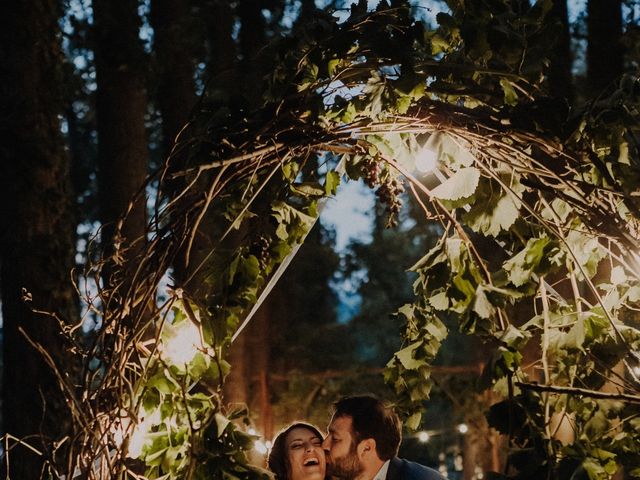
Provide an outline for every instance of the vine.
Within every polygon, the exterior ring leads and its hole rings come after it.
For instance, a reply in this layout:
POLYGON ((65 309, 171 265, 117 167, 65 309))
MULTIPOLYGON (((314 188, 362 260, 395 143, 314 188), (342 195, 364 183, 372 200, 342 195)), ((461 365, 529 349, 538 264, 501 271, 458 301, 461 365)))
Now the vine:
POLYGON ((212 86, 173 150, 187 156, 187 166, 177 172, 171 157, 154 179, 161 193, 146 235, 128 253, 124 242, 113 256, 91 266, 85 274, 96 279, 109 272, 89 310, 100 318, 100 327, 90 345, 76 345, 85 363, 81 389, 68 388, 75 428, 65 461, 51 463, 52 473, 90 478, 160 478, 165 479, 262 478, 267 473, 249 465, 245 454, 253 439, 241 426, 245 411, 225 411, 220 387, 230 367, 224 358, 231 339, 278 270, 304 238, 318 217, 319 204, 335 193, 342 179, 364 179, 389 209, 391 227, 399 207, 398 195, 406 182, 430 220, 442 224, 442 240, 416 264, 415 302, 398 310, 406 322, 403 347, 390 361, 384 374, 411 426, 417 426, 431 387, 430 369, 451 324, 466 334, 479 336, 493 349, 480 383, 503 394, 505 400, 493 406, 488 420, 509 437, 512 448, 504 478, 610 478, 621 464, 633 475, 640 476, 640 418, 636 401, 640 384, 633 373, 640 348, 640 335, 634 315, 640 300, 640 270, 637 262, 639 159, 635 138, 638 98, 635 78, 623 78, 618 92, 566 120, 558 118, 558 106, 544 95, 541 76, 548 37, 544 18, 549 2, 538 2, 520 15, 503 5, 497 14, 454 0, 434 30, 415 20, 406 1, 383 2, 371 13, 361 0, 342 24, 323 16, 306 30, 272 45, 264 52, 276 59, 263 87, 264 106, 248 113, 240 105, 225 103, 212 86), (433 152, 444 180, 429 188, 414 173, 416 156, 426 143, 433 152), (187 259, 187 273, 157 302, 159 280, 182 259, 187 259), (522 366, 524 346, 541 341, 542 357, 530 367, 522 366), (557 437, 557 421, 568 423, 573 439, 565 444, 557 437), (523 319, 524 303, 532 314, 523 319), (617 392, 600 393, 608 385, 617 392))

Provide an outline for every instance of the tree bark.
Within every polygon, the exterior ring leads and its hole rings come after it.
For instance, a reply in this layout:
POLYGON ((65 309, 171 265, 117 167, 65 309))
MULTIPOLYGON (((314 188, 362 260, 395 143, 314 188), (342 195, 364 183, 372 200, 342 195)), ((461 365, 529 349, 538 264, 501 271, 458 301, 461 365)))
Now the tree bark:
POLYGON ((96 110, 98 137, 98 184, 103 247, 107 255, 113 254, 116 241, 129 250, 128 256, 132 256, 144 240, 146 218, 144 193, 140 190, 147 174, 148 150, 145 120, 147 101, 142 67, 145 63, 145 55, 139 36, 140 20, 137 10, 138 4, 137 0, 122 0, 118 2, 107 0, 93 0, 95 28, 95 52, 96 74, 98 84, 96 110), (115 239, 117 221, 123 214, 127 214, 120 231, 122 239, 115 239))
POLYGON ((548 73, 549 89, 552 96, 559 98, 565 98, 570 104, 573 100, 572 67, 571 40, 569 26, 567 4, 566 0, 554 0, 549 16, 548 20, 555 22, 557 26, 557 38, 555 46, 550 56, 550 64, 548 73))
MULTIPOLYGON (((154 47, 157 71, 157 88, 155 97, 162 119, 162 159, 166 159, 171 154, 169 174, 183 170, 186 163, 186 152, 177 148, 173 151, 177 136, 186 125, 196 99, 194 77, 195 70, 194 66, 195 54, 190 37, 189 12, 189 2, 184 0, 153 0, 151 6, 151 23, 154 30, 154 47)), ((180 282, 187 277, 183 256, 174 261, 174 276, 180 282)), ((169 183, 167 194, 172 199, 185 187, 181 177, 169 183)))
POLYGON ((231 5, 227 2, 214 2, 207 11, 209 19, 208 26, 209 59, 208 72, 210 78, 217 78, 216 84, 221 87, 230 89, 235 87, 234 81, 236 77, 236 73, 234 69, 237 59, 237 49, 233 36, 234 22, 235 22, 231 5))
POLYGON ((195 56, 189 37, 189 2, 182 0, 153 0, 151 6, 151 23, 154 30, 154 50, 156 58, 157 72, 157 85, 156 98, 162 118, 163 150, 163 156, 168 155, 175 142, 175 137, 185 125, 188 120, 195 101, 194 68, 194 60, 195 56))
MULTIPOLYGON (((268 368, 269 346, 268 338, 263 336, 268 329, 268 305, 272 299, 267 298, 246 329, 230 347, 228 355, 232 368, 225 381, 224 394, 226 401, 231 403, 242 402, 254 406, 255 390, 252 389, 253 379, 265 374, 268 368), (254 352, 255 347, 259 350, 254 352)), ((240 22, 239 45, 242 59, 237 71, 232 75, 224 74, 216 83, 220 88, 230 87, 229 79, 234 78, 240 87, 240 92, 255 103, 256 99, 249 88, 253 80, 249 61, 264 44, 265 35, 265 23, 261 11, 261 0, 241 0, 237 6, 240 22)), ((226 29, 231 25, 227 22, 222 22, 222 29, 212 35, 212 57, 217 56, 224 69, 231 60, 220 47, 232 37, 223 36, 231 32, 226 29)), ((263 430, 265 426, 264 421, 269 413, 262 411, 263 401, 257 404, 263 430)), ((231 13, 227 8, 218 6, 219 12, 231 13)), ((258 393, 263 400, 267 394, 259 388, 258 393)), ((254 88, 254 92, 259 90, 254 88)))
MULTIPOLYGON (((65 372, 66 361, 59 323, 50 315, 34 313, 30 308, 56 313, 62 319, 77 321, 77 301, 70 276, 75 250, 71 191, 69 181, 69 159, 64 147, 59 116, 62 112, 61 91, 60 6, 56 0, 31 1, 17 0, 5 5, 0 22, 0 103, 2 110, 0 129, 1 159, 0 168, 0 289, 2 293, 4 374, 3 383, 3 409, 4 431, 20 438, 37 435, 26 440, 47 455, 50 439, 59 439, 68 425, 69 414, 53 373, 41 356, 27 341, 21 331, 40 344, 65 372)), ((43 460, 20 445, 9 451, 10 473, 16 479, 39 479, 43 460)))
POLYGON ((587 9, 588 13, 587 23, 588 33, 587 62, 587 82, 589 93, 593 95, 598 95, 623 73, 623 62, 624 54, 621 42, 622 30, 622 0, 589 0, 587 9))

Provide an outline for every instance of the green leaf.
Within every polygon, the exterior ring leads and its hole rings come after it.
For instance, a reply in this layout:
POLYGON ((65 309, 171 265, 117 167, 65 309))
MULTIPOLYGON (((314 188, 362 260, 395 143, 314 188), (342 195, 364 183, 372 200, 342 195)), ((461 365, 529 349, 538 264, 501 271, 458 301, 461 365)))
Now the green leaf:
POLYGON ((446 325, 440 321, 437 317, 431 315, 430 320, 424 327, 428 334, 432 336, 436 340, 439 342, 443 340, 447 337, 448 331, 446 325))
POLYGON ((462 217, 467 226, 474 231, 497 237, 503 231, 507 231, 516 221, 520 214, 521 203, 518 197, 514 196, 523 193, 524 188, 518 180, 504 178, 505 183, 510 187, 511 192, 506 192, 492 181, 481 181, 475 193, 475 201, 470 210, 462 217))
POLYGON ((147 386, 151 388, 155 388, 159 392, 163 394, 169 394, 176 389, 174 386, 166 377, 163 372, 159 372, 159 373, 155 375, 147 382, 147 386))
POLYGON ((517 105, 518 101, 518 95, 513 87, 512 82, 505 78, 500 79, 500 84, 503 90, 504 96, 504 100, 507 105, 513 106, 517 105))
POLYGON ((201 352, 197 352, 194 356, 190 363, 188 368, 190 375, 196 379, 200 379, 209 368, 209 364, 210 360, 208 356, 206 356, 201 352))
POLYGON ((229 419, 220 413, 215 413, 215 419, 217 430, 217 434, 218 438, 220 438, 229 424, 231 423, 229 419))
POLYGON ((422 417, 422 413, 420 412, 415 412, 409 417, 408 417, 404 423, 407 428, 415 431, 420 425, 422 417))
MULTIPOLYGON (((566 257, 573 262, 574 256, 578 263, 584 270, 587 276, 591 279, 596 273, 600 261, 606 257, 605 249, 599 244, 598 239, 590 235, 583 233, 577 229, 571 229, 567 235, 566 242, 573 255, 566 257)), ((583 273, 577 268, 578 272, 578 277, 581 278, 583 273)))
POLYGON ((437 310, 442 311, 446 310, 449 306, 449 299, 446 292, 441 292, 434 295, 428 299, 429 304, 437 310))
POLYGON ((627 281, 627 277, 623 268, 624 267, 618 266, 616 266, 612 268, 610 277, 611 283, 615 286, 623 283, 627 281))
POLYGON ((272 206, 272 214, 278 223, 276 231, 276 235, 279 239, 288 241, 288 243, 295 243, 300 241, 305 234, 309 231, 317 219, 296 209, 287 203, 280 201, 276 201, 272 206))
POLYGON ((422 342, 416 342, 403 349, 395 353, 395 357, 399 360, 403 367, 409 370, 414 370, 425 364, 423 360, 416 360, 413 356, 415 350, 419 348, 422 342))
POLYGON ((328 73, 330 77, 333 77, 339 64, 341 60, 339 59, 332 59, 328 61, 327 68, 328 73))
POLYGON ((453 201, 471 197, 475 192, 479 182, 480 176, 479 170, 473 167, 467 167, 460 169, 444 182, 432 190, 432 195, 441 200, 448 200, 453 201))
POLYGON ((325 195, 325 189, 321 187, 318 183, 312 182, 305 182, 303 183, 292 184, 291 187, 292 191, 304 197, 321 197, 325 195))
POLYGON ((326 196, 332 196, 336 194, 339 185, 341 180, 340 175, 338 172, 332 170, 327 172, 326 177, 324 189, 326 196))
POLYGON ((508 272, 509 279, 515 287, 519 287, 531 280, 533 273, 549 254, 550 247, 552 246, 550 238, 546 236, 536 238, 530 238, 527 243, 524 249, 503 264, 503 268, 508 272))
POLYGON ((475 297, 473 305, 473 311, 478 314, 481 318, 486 319, 490 319, 495 313, 495 309, 488 299, 482 287, 483 286, 479 286, 476 291, 475 297))

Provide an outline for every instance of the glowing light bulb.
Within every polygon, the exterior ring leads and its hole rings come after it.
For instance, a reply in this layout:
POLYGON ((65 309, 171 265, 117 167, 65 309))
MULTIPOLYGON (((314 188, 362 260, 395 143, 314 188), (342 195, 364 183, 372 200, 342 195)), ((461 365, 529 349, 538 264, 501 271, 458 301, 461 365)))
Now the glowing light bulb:
POLYGON ((201 342, 200 333, 196 325, 190 321, 184 321, 170 328, 167 337, 164 342, 163 349, 163 358, 169 362, 178 365, 183 365, 190 362, 197 352, 199 348, 202 348, 201 342))
POLYGON ((257 435, 257 431, 252 427, 250 427, 247 431, 248 434, 251 435, 257 435))
POLYGON ((269 450, 272 448, 272 442, 269 440, 268 439, 265 443, 266 448, 269 450))
POLYGON ((422 173, 426 173, 431 171, 435 169, 437 164, 437 153, 426 145, 416 154, 415 160, 415 165, 417 170, 422 173))
POLYGON ((457 430, 458 428, 459 433, 464 434, 466 434, 468 431, 468 427, 465 423, 461 423, 463 424, 458 425, 457 430))
POLYGON ((418 433, 418 440, 423 443, 429 442, 430 436, 427 431, 422 431, 418 433))

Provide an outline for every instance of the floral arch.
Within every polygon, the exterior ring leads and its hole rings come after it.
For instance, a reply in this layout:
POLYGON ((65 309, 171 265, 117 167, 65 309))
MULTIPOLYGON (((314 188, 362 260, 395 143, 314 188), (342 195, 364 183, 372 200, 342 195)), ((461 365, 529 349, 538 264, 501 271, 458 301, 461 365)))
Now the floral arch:
POLYGON ((85 273, 92 277, 108 271, 110 280, 89 303, 102 321, 93 344, 83 347, 83 388, 81 396, 68 389, 75 428, 65 463, 51 464, 56 472, 95 478, 257 478, 265 474, 246 463, 245 451, 253 439, 231 420, 242 414, 223 410, 220 387, 229 368, 224 352, 268 284, 286 264, 317 218, 319 205, 347 180, 365 178, 394 215, 404 184, 419 202, 429 220, 441 224, 442 240, 412 268, 418 275, 414 303, 399 309, 406 322, 403 348, 390 361, 385 374, 410 425, 418 423, 422 402, 429 396, 431 364, 450 326, 483 339, 493 351, 485 373, 487 387, 501 383, 506 389, 504 431, 514 448, 509 478, 526 478, 518 463, 525 451, 537 472, 585 472, 591 478, 609 478, 619 465, 638 466, 640 383, 635 375, 640 339, 635 313, 640 297, 638 247, 640 212, 638 151, 635 134, 638 102, 636 79, 624 78, 614 94, 570 115, 562 104, 545 96, 540 84, 546 46, 543 8, 536 4, 524 16, 499 20, 505 40, 499 48, 476 49, 462 33, 472 23, 478 31, 496 29, 496 25, 461 8, 438 16, 439 28, 427 29, 403 2, 382 3, 375 12, 369 12, 361 1, 342 24, 323 17, 308 29, 273 46, 278 63, 270 66, 262 92, 262 107, 249 110, 220 98, 212 87, 154 182, 161 192, 145 239, 127 243, 85 273), (436 188, 428 188, 413 174, 416 158, 427 148, 442 179, 436 188), (529 342, 539 342, 540 358, 533 370, 522 368, 520 351, 529 342), (164 273, 182 261, 173 289, 158 299, 158 285, 164 273), (553 422, 559 418, 571 425, 573 440, 566 445, 556 437, 553 422), (514 318, 516 304, 530 303, 530 318, 514 318), (175 349, 176 342, 187 342, 189 351, 175 349))

